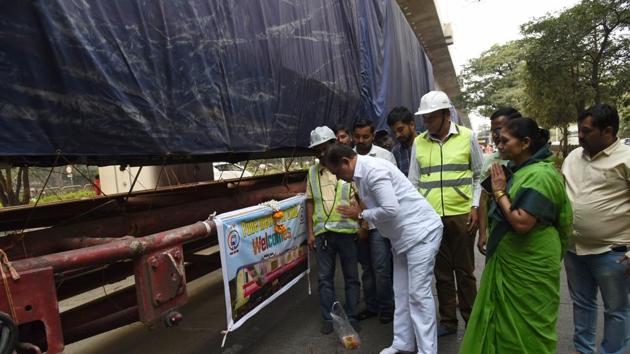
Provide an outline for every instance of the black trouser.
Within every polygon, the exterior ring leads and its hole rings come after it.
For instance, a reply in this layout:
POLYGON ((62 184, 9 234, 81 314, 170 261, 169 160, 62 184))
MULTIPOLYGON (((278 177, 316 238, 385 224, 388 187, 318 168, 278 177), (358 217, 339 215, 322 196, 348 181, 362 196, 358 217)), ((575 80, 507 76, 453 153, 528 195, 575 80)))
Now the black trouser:
POLYGON ((456 308, 458 303, 461 315, 467 323, 469 319, 477 292, 476 285, 476 279, 474 275, 474 251, 475 237, 467 231, 469 214, 442 217, 444 228, 443 235, 439 251, 436 257, 435 269, 436 285, 438 295, 440 319, 440 323, 448 329, 457 330, 457 321, 456 308))

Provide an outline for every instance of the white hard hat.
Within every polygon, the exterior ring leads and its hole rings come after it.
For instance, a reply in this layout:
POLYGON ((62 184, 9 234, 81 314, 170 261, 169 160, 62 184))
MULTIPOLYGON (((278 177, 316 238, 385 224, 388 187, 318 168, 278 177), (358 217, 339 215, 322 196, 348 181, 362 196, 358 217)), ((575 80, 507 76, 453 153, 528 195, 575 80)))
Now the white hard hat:
POLYGON ((320 126, 311 131, 310 136, 310 143, 309 148, 312 148, 316 146, 326 142, 330 140, 335 140, 336 137, 333 131, 329 127, 325 126, 320 126))
POLYGON ((420 104, 418 110, 414 115, 422 115, 434 112, 443 109, 449 109, 453 107, 448 97, 444 92, 440 91, 430 91, 421 98, 420 104))

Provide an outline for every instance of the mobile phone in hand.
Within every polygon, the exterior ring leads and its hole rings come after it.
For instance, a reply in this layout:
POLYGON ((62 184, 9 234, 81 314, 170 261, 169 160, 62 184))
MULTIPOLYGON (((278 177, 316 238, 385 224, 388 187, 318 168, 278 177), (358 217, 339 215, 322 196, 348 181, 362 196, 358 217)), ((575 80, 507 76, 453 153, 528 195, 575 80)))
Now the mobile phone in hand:
MULTIPOLYGON (((492 184, 491 175, 488 175, 488 176, 485 180, 481 182, 481 186, 488 194, 492 194, 493 193, 492 188, 492 184)), ((501 165, 502 168, 507 180, 510 178, 512 173, 511 170, 504 165, 501 165)))

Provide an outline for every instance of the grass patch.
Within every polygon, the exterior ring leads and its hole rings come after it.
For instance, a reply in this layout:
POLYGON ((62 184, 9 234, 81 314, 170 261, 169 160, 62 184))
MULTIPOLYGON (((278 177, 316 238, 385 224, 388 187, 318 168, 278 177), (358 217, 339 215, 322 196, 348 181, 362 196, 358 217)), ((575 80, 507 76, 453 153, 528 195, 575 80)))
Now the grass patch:
MULTIPOLYGON (((80 190, 80 191, 60 193, 47 195, 42 196, 39 201, 38 205, 62 201, 73 200, 78 200, 83 199, 92 198, 96 196, 95 192, 92 190, 80 190)), ((37 198, 35 195, 30 201, 29 205, 34 205, 37 198)))

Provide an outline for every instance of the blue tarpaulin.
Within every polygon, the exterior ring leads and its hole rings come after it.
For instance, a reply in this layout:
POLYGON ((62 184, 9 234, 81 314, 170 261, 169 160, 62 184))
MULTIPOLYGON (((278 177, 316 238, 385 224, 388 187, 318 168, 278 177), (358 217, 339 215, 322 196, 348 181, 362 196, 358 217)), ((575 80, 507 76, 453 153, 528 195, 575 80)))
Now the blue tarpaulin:
POLYGON ((387 112, 395 106, 417 107, 419 97, 433 86, 430 63, 395 0, 48 0, 0 1, 0 161, 17 164, 52 165, 61 157, 69 161, 104 165, 118 163, 155 164, 159 161, 180 162, 190 160, 266 156, 273 153, 286 155, 302 151, 308 146, 309 132, 317 125, 350 125, 358 118, 371 119, 377 128, 385 128, 387 112))

